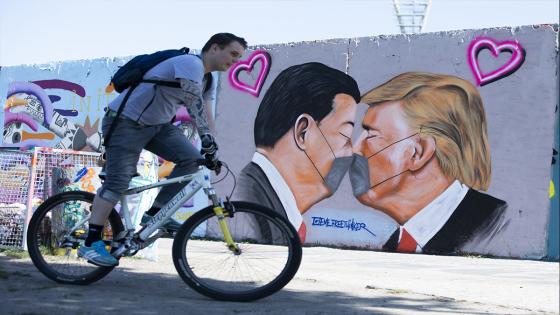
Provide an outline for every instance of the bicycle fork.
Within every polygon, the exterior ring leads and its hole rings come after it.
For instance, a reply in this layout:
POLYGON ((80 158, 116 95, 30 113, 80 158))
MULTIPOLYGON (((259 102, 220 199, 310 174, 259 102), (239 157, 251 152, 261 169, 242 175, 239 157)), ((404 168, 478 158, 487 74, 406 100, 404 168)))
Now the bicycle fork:
POLYGON ((233 217, 235 210, 232 203, 229 200, 229 198, 226 198, 226 205, 223 204, 216 195, 213 190, 208 193, 213 204, 213 210, 216 215, 218 219, 218 223, 223 234, 226 245, 230 251, 237 255, 241 254, 241 250, 237 244, 234 241, 230 231, 226 219, 225 221, 226 216, 224 213, 224 208, 226 209, 229 215, 227 216, 233 217))

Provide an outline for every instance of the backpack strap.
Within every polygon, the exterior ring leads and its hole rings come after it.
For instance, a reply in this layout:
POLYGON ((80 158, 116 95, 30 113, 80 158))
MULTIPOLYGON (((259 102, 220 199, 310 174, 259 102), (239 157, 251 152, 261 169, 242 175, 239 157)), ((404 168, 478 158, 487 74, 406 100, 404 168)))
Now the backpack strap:
POLYGON ((179 88, 181 87, 179 82, 175 81, 166 81, 158 80, 144 79, 139 82, 141 83, 153 83, 153 84, 165 86, 170 87, 179 88))
POLYGON ((203 93, 207 92, 212 86, 213 81, 213 77, 211 72, 204 74, 204 78, 206 79, 206 83, 204 88, 203 93))
POLYGON ((117 111, 116 115, 108 130, 106 135, 103 138, 103 145, 106 146, 108 144, 117 122, 118 117, 119 117, 124 109, 124 107, 133 90, 138 86, 138 82, 137 84, 131 86, 128 91, 123 100, 117 111))
MULTIPOLYGON (((181 87, 179 82, 173 81, 154 80, 148 79, 143 79, 139 82, 142 83, 152 83, 158 85, 159 85, 170 87, 179 88, 181 87)), ((203 90, 203 93, 207 92, 211 87, 212 85, 213 78, 211 73, 206 73, 204 76, 205 80, 206 78, 206 83, 203 90)))

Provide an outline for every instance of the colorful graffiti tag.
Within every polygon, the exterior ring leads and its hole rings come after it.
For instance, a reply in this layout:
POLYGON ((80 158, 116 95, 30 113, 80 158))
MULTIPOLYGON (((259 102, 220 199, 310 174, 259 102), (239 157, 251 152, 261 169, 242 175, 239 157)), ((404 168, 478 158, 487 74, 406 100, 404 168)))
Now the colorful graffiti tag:
MULTIPOLYGON (((41 80, 30 82, 11 82, 8 87, 7 98, 5 106, 4 117, 3 145, 15 147, 45 146, 64 149, 99 151, 101 146, 101 135, 98 129, 99 121, 98 117, 92 125, 88 115, 81 125, 75 122, 75 118, 84 108, 83 99, 86 95, 85 89, 80 85, 64 80, 41 80), (72 107, 75 107, 75 96, 81 96, 80 109, 75 108, 68 109, 62 108, 55 108, 53 104, 61 101, 61 96, 47 93, 52 90, 70 91, 73 96, 72 107), (40 126, 51 132, 37 132, 40 126)), ((85 111, 90 111, 90 97, 85 111)))

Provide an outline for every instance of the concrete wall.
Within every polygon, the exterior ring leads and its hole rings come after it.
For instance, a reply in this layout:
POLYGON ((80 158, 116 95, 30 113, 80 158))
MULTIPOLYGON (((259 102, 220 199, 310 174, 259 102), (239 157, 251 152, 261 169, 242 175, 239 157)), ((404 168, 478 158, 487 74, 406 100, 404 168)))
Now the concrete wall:
MULTIPOLYGON (((253 124, 260 101, 275 77, 284 69, 293 65, 316 61, 346 72, 356 79, 362 93, 371 89, 404 72, 419 71, 453 75, 469 81, 476 86, 482 98, 486 114, 492 165, 491 185, 486 193, 507 203, 500 231, 484 239, 474 239, 460 251, 511 257, 538 258, 547 255, 547 240, 551 207, 549 192, 555 113, 558 100, 557 81, 557 28, 548 26, 510 28, 424 34, 411 36, 385 36, 275 45, 256 47, 255 50, 264 50, 270 54, 271 66, 259 98, 233 87, 229 82, 222 80, 217 108, 218 136, 222 154, 237 174, 250 161, 254 151, 253 124), (525 52, 524 60, 515 71, 492 82, 479 85, 468 59, 469 46, 479 41, 482 36, 498 44, 511 41, 519 44, 518 49, 525 52)), ((303 215, 307 228, 306 243, 312 243, 381 248, 396 227, 396 222, 388 216, 359 203, 353 196, 349 181, 345 180, 334 196, 315 205, 303 215)), ((512 54, 503 52, 494 58, 488 49, 481 49, 477 59, 482 73, 490 73, 509 63, 512 54)), ((254 84, 259 70, 258 61, 251 75, 246 75, 248 85, 254 84)), ((362 107, 355 121, 359 127, 365 108, 362 107)), ((361 131, 356 128, 354 140, 361 131)), ((558 213, 557 207, 551 211, 558 213)))
MULTIPOLYGON (((549 236, 558 238, 558 227, 551 226, 550 218, 558 215, 557 203, 551 208, 550 190, 551 174, 551 148, 554 144, 555 112, 558 102, 558 71, 557 26, 529 26, 512 29, 507 28, 434 33, 409 36, 402 35, 321 41, 251 47, 234 71, 220 75, 218 97, 216 106, 217 136, 222 157, 237 175, 250 160, 254 154, 253 125, 260 102, 273 81, 281 71, 290 66, 315 61, 352 75, 362 94, 404 72, 419 71, 451 75, 470 81, 481 95, 485 109, 492 166, 491 185, 485 193, 507 203, 499 225, 492 233, 472 238, 455 252, 477 253, 508 257, 539 258, 551 255, 546 244, 558 244, 548 241, 549 236), (469 52, 477 42, 479 47, 469 64, 469 52), (482 76, 501 70, 492 80, 482 76), (520 61, 511 60, 515 53, 522 54, 520 61), (492 42, 498 57, 491 55, 492 42), (482 72, 477 81, 476 68, 482 72), (271 62, 266 68, 264 60, 271 62)), ((62 132, 28 107, 27 112, 14 108, 9 121, 4 111, 0 117, 4 122, 4 146, 48 145, 86 150, 93 149, 103 107, 116 95, 105 88, 111 75, 126 59, 100 59, 35 66, 4 67, 0 72, 0 96, 3 104, 10 103, 6 96, 19 95, 25 97, 27 87, 13 82, 35 82, 44 92, 42 103, 52 103, 52 116, 74 124, 71 132, 62 132), (67 136, 80 134, 79 129, 86 135, 79 141, 67 136)), ((348 176, 333 196, 318 203, 302 215, 307 228, 306 243, 381 249, 398 225, 391 216, 360 203, 354 198, 348 176)), ((354 141, 361 132, 360 126, 367 106, 360 103, 353 135, 354 141)), ((233 182, 229 179, 217 185, 219 192, 230 194, 233 182)), ((558 194, 557 176, 555 186, 558 194)))

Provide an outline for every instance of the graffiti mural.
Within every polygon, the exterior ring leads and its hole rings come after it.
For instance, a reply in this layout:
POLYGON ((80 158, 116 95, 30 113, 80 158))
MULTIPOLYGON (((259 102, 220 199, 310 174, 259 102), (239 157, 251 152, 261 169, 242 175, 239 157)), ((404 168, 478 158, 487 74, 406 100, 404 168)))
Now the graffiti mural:
MULTIPOLYGON (((55 108, 52 104, 61 101, 60 95, 47 95, 47 89, 62 90, 70 91, 82 98, 86 96, 84 88, 77 84, 62 80, 42 80, 33 82, 11 82, 8 88, 4 117, 4 124, 3 143, 7 146, 23 147, 34 146, 46 146, 63 149, 83 150, 87 148, 91 151, 99 151, 101 144, 101 135, 98 129, 99 117, 92 127, 89 116, 87 115, 82 125, 72 122, 79 113, 78 109, 55 108), (38 132, 38 125, 45 128, 51 132, 38 132), (30 128, 33 132, 26 131, 24 126, 30 128), (53 145, 55 138, 57 142, 53 145)), ((84 110, 82 104, 80 110, 84 110)), ((86 107, 86 111, 91 110, 86 107)))
POLYGON ((478 85, 481 86, 500 79, 509 75, 516 71, 523 63, 525 59, 525 51, 521 45, 516 41, 509 41, 497 42, 491 38, 485 37, 478 37, 470 43, 468 50, 468 59, 469 65, 474 75, 478 85), (502 66, 494 70, 487 73, 482 73, 478 60, 479 55, 482 49, 488 49, 494 57, 498 57, 503 52, 509 52, 511 55, 509 60, 502 66))
MULTIPOLYGON (((453 254, 472 253, 504 257, 529 258, 558 257, 558 226, 553 224, 558 217, 558 154, 554 152, 551 166, 551 147, 555 148, 555 113, 558 103, 558 25, 535 26, 330 40, 261 46, 231 68, 226 83, 219 85, 215 105, 217 134, 220 156, 237 176, 237 183, 228 178, 216 184, 216 190, 229 193, 236 184, 232 199, 243 199, 269 207, 288 219, 297 230, 304 244, 362 248, 410 253, 453 254)), ((104 59, 29 67, 2 67, 0 74, 0 95, 5 108, 0 113, 3 130, 3 147, 24 147, 38 145, 96 151, 103 108, 116 96, 107 80, 124 61, 104 59)), ((175 122, 198 147, 199 143, 187 112, 178 112, 175 122)), ((182 221, 208 202, 203 195, 184 205, 174 219, 182 221)), ((1 167, 13 178, 21 178, 29 170, 12 164, 1 167)), ((160 159, 159 164, 159 177, 168 176, 173 165, 160 159)), ((6 188, 20 189, 27 184, 13 180, 6 188)))
POLYGON ((348 246, 409 253, 450 254, 475 253, 508 257, 539 258, 545 256, 549 218, 550 149, 554 133, 554 110, 557 104, 557 25, 482 30, 308 42, 264 47, 274 61, 258 98, 248 99, 234 83, 221 88, 219 96, 217 125, 224 128, 218 132, 221 153, 238 176, 235 197, 267 206, 289 219, 305 244, 348 246), (338 90, 323 98, 315 95, 315 88, 328 93, 321 80, 328 77, 340 86, 344 80, 333 79, 332 69, 357 83, 358 93, 338 90), (312 63, 325 67, 317 76, 306 76, 304 69, 312 63))
POLYGON ((268 207, 278 212, 290 221, 298 231, 302 242, 306 240, 307 228, 301 216, 313 205, 330 196, 336 191, 353 160, 351 142, 351 137, 355 119, 357 103, 361 100, 357 82, 345 73, 320 63, 311 62, 290 67, 280 73, 267 91, 260 104, 254 124, 255 145, 257 149, 250 163, 243 168, 239 177, 236 199, 251 201, 268 207))
POLYGON ((491 237, 508 222, 501 222, 507 207, 507 202, 480 192, 488 189, 491 178, 491 163, 485 113, 481 96, 473 85, 467 81, 454 76, 417 72, 410 72, 399 75, 385 83, 366 92, 361 99, 369 107, 361 123, 364 130, 355 144, 357 155, 350 177, 355 195, 362 204, 385 213, 396 221, 399 226, 382 248, 391 251, 446 254, 460 252, 464 243, 475 237, 487 236, 491 237))
MULTIPOLYGON (((99 151, 101 144, 101 122, 106 108, 118 95, 109 81, 112 74, 130 58, 112 58, 91 60, 62 62, 42 65, 3 67, 0 73, 0 95, 5 98, 1 103, 5 105, 4 110, 0 112, 0 121, 3 121, 3 138, 0 147, 28 149, 37 146, 85 151, 99 151)), ((53 180, 58 186, 54 187, 53 194, 66 189, 79 189, 95 193, 100 184, 98 173, 81 165, 71 165, 76 178, 71 180, 61 175, 63 170, 56 168, 52 170, 53 180)), ((141 176, 133 178, 130 184, 134 186, 150 184, 157 180, 159 167, 159 176, 166 177, 174 166, 171 162, 156 159, 153 162, 148 151, 144 151, 139 159, 137 171, 141 176)), ((143 192, 130 200, 131 211, 134 222, 139 221, 144 211, 151 207, 158 189, 143 192)), ((200 191, 176 213, 175 220, 182 221, 199 209, 207 206, 208 200, 204 192, 200 191)), ((184 107, 177 114, 174 122, 195 145, 200 147, 200 141, 194 133, 194 125, 184 107)), ((31 183, 12 177, 1 182, 12 184, 3 189, 19 191, 27 188, 31 183)), ((29 165, 21 165, 22 169, 9 168, 5 169, 6 174, 29 173, 29 165)), ((219 85, 219 76, 213 76, 212 89, 219 85)), ((207 100, 209 106, 214 106, 215 94, 212 99, 207 100)))
POLYGON ((241 61, 232 66, 232 68, 229 72, 228 78, 231 86, 241 91, 246 92, 256 97, 259 96, 261 89, 270 69, 271 61, 270 55, 265 50, 257 50, 249 57, 247 61, 241 61), (247 72, 248 74, 252 74, 253 70, 256 69, 256 63, 260 61, 261 64, 253 84, 242 82, 239 77, 241 72, 247 72))

